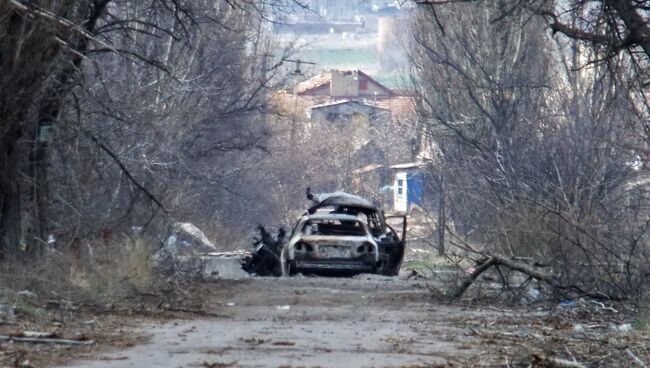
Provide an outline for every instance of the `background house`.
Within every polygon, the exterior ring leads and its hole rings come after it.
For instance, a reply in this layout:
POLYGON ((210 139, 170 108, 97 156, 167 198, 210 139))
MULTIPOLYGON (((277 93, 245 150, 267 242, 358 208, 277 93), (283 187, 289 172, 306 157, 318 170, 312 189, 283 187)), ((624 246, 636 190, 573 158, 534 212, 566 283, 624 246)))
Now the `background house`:
POLYGON ((390 111, 386 109, 371 105, 363 102, 350 100, 339 101, 312 106, 309 110, 309 117, 312 122, 347 122, 355 120, 359 120, 368 123, 382 120, 387 121, 390 116, 390 111))
POLYGON ((298 96, 324 96, 336 99, 373 98, 380 98, 395 97, 397 93, 378 82, 368 75, 359 70, 333 70, 319 75, 298 84, 295 91, 298 96))
POLYGON ((313 106, 342 101, 357 101, 390 111, 390 115, 393 120, 403 120, 411 118, 415 115, 412 97, 403 91, 388 88, 361 70, 330 70, 330 71, 319 74, 296 85, 294 90, 297 106, 307 109, 313 106))

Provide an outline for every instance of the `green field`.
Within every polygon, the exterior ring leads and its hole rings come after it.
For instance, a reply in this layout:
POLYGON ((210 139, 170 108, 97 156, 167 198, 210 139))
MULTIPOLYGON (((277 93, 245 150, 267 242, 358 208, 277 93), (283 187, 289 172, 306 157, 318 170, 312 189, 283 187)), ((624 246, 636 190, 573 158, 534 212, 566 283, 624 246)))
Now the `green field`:
POLYGON ((370 75, 385 86, 391 88, 402 88, 402 78, 399 72, 376 72, 379 68, 377 50, 373 47, 365 48, 316 49, 307 49, 300 52, 298 58, 302 60, 316 63, 313 70, 346 69, 344 68, 362 70, 370 75))
POLYGON ((377 53, 374 47, 370 48, 358 49, 315 49, 305 50, 300 53, 300 59, 317 63, 316 68, 319 69, 327 69, 336 68, 344 66, 349 66, 358 65, 359 70, 360 69, 371 66, 376 68, 377 58, 377 53))

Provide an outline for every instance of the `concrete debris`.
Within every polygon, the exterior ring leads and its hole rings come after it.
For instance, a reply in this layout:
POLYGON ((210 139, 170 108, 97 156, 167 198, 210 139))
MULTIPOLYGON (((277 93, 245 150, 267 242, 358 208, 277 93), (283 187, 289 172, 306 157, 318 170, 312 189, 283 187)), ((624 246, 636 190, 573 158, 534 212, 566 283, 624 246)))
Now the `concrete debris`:
POLYGON ((182 223, 178 222, 174 224, 172 234, 165 240, 164 248, 174 256, 181 255, 196 255, 216 252, 217 250, 215 246, 206 236, 203 232, 194 225, 190 223, 182 223))
POLYGON ((200 256, 178 256, 174 258, 170 257, 165 258, 161 270, 165 275, 187 279, 198 280, 206 280, 223 278, 230 279, 238 279, 247 278, 251 276, 243 270, 242 271, 240 258, 226 257, 221 257, 217 255, 204 255, 200 256))
POLYGON ((176 277, 199 280, 205 280, 217 278, 223 278, 236 279, 248 277, 248 274, 241 269, 240 259, 244 258, 247 252, 233 252, 219 253, 214 245, 205 235, 202 231, 192 224, 179 222, 174 225, 172 234, 165 241, 162 248, 154 255, 153 261, 160 273, 169 277, 176 277))

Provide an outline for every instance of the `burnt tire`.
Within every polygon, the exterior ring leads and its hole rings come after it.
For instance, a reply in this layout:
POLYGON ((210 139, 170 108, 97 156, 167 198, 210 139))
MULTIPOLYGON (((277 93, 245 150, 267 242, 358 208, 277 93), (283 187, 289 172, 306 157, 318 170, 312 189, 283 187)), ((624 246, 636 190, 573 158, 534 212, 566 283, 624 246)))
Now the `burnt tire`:
POLYGON ((287 275, 289 276, 293 276, 297 274, 296 265, 295 266, 295 261, 287 261, 287 266, 286 264, 287 271, 287 275))

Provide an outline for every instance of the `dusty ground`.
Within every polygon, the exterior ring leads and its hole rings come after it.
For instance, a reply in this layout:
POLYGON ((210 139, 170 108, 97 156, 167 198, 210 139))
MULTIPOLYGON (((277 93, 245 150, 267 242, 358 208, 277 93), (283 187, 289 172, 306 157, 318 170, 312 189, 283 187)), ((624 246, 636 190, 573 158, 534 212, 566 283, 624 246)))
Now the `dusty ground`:
MULTIPOLYGON (((288 279, 260 278, 240 281, 226 280, 198 286, 188 286, 186 293, 200 295, 200 305, 180 308, 186 310, 175 318, 171 315, 121 316, 113 331, 99 330, 94 336, 92 330, 84 331, 99 342, 95 348, 68 348, 57 350, 59 355, 69 354, 77 359, 74 363, 59 357, 60 367, 327 367, 528 367, 535 358, 543 366, 548 366, 550 356, 580 362, 591 367, 642 367, 650 362, 648 334, 624 326, 632 321, 630 315, 618 309, 610 310, 589 302, 580 302, 570 307, 472 305, 465 302, 448 303, 430 291, 427 281, 362 276, 351 279, 301 277, 288 279)), ((40 360, 42 366, 50 366, 55 360, 40 360)))

